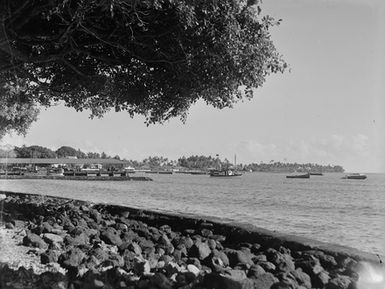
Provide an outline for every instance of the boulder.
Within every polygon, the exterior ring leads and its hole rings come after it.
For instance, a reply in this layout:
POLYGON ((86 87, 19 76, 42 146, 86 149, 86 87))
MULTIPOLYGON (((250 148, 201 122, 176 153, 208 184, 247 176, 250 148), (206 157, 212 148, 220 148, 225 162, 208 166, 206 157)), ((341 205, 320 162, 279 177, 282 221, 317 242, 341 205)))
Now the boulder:
POLYGON ((298 283, 300 285, 307 288, 311 288, 311 279, 309 275, 304 272, 303 272, 301 268, 297 268, 297 269, 291 272, 290 272, 296 280, 298 283))
POLYGON ((120 237, 120 232, 113 228, 113 227, 109 227, 101 233, 100 238, 102 240, 108 244, 119 246, 122 244, 122 240, 120 237))
POLYGON ((247 277, 244 271, 238 270, 233 270, 229 269, 225 274, 220 274, 212 273, 205 275, 204 280, 206 287, 216 289, 240 289, 253 288, 251 287, 246 287, 245 284, 250 282, 247 277))
POLYGON ((345 276, 338 276, 328 281, 330 282, 326 285, 326 289, 348 289, 352 281, 349 277, 345 276))
POLYGON ((202 260, 209 256, 211 254, 211 250, 206 242, 202 242, 198 240, 194 244, 189 250, 189 257, 195 257, 199 259, 200 260, 202 260))
POLYGON ((252 265, 248 271, 248 272, 247 276, 250 278, 257 278, 261 275, 265 274, 267 272, 259 265, 252 265))
POLYGON ((197 276, 201 273, 200 272, 199 268, 192 264, 188 264, 187 267, 187 271, 192 273, 196 276, 197 276))
POLYGON ((242 264, 246 264, 253 265, 254 263, 251 259, 255 256, 249 252, 242 250, 225 249, 224 253, 225 252, 229 260, 230 266, 233 267, 236 265, 240 263, 242 264))
POLYGON ((259 275, 258 278, 254 279, 254 287, 252 288, 265 289, 270 289, 274 283, 276 283, 279 281, 273 274, 269 273, 264 273, 266 274, 259 275))
POLYGON ((75 248, 72 248, 68 251, 60 255, 59 260, 59 264, 61 264, 64 268, 77 267, 80 265, 85 258, 86 256, 84 252, 78 248, 77 247, 73 247, 75 248))
POLYGON ((154 275, 149 278, 149 284, 153 285, 145 288, 151 288, 166 289, 170 289, 174 288, 172 286, 173 284, 164 274, 160 273, 155 273, 154 275))
POLYGON ((62 236, 50 233, 45 233, 44 235, 43 233, 43 238, 48 244, 57 243, 62 243, 64 242, 64 238, 62 236))
POLYGON ((48 247, 48 245, 40 236, 30 232, 27 232, 27 234, 23 239, 23 244, 27 246, 37 247, 38 248, 43 249, 47 249, 48 247))
POLYGON ((56 250, 47 250, 47 251, 43 253, 40 255, 40 259, 42 264, 53 263, 57 262, 59 258, 60 254, 60 252, 56 250))
POLYGON ((146 260, 141 259, 136 257, 134 260, 133 265, 133 269, 136 274, 140 276, 144 275, 148 275, 149 274, 151 269, 150 266, 149 262, 146 260))

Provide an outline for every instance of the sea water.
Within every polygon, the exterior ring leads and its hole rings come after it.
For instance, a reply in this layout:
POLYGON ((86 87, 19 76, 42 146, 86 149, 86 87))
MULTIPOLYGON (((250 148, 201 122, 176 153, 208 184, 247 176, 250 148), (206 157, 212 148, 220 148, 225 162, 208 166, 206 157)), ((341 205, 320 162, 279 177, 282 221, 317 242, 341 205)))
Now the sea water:
POLYGON ((154 180, 153 182, 131 181, 82 181, 60 180, 0 180, 0 190, 60 196, 96 202, 119 204, 137 208, 167 212, 218 217, 225 221, 233 221, 252 224, 259 227, 351 247, 385 256, 385 174, 368 174, 367 180, 353 180, 341 179, 342 174, 326 174, 322 176, 313 176, 309 179, 286 179, 284 174, 262 173, 247 173, 240 177, 228 178, 213 178, 206 175, 191 175, 179 174, 167 175, 145 174, 154 180))

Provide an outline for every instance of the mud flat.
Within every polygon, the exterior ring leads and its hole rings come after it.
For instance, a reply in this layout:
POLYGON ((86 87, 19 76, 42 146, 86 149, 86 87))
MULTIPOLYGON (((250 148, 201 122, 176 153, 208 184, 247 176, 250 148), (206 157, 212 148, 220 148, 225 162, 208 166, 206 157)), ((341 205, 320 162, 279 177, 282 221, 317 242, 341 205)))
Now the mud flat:
POLYGON ((356 289, 383 288, 384 270, 378 257, 355 249, 277 233, 246 224, 224 223, 219 219, 157 213, 114 205, 98 204, 70 199, 38 195, 0 192, 1 225, 0 230, 0 288, 160 288, 200 288, 225 289, 229 288, 286 289, 324 288, 329 289, 356 289))

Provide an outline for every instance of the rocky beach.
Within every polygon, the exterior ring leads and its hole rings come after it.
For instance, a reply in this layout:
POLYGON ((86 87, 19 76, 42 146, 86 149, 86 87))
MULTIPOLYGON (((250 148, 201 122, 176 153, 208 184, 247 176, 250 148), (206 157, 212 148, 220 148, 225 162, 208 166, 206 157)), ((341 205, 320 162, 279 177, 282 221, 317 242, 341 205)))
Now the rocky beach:
POLYGON ((269 231, 246 224, 224 223, 220 220, 158 213, 114 205, 94 203, 50 196, 1 192, 0 207, 0 288, 163 288, 209 288, 224 289, 228 288, 283 289, 325 288, 330 289, 359 289, 382 288, 378 281, 384 269, 379 257, 346 247, 328 244, 269 231), (373 274, 379 278, 370 278, 373 274))

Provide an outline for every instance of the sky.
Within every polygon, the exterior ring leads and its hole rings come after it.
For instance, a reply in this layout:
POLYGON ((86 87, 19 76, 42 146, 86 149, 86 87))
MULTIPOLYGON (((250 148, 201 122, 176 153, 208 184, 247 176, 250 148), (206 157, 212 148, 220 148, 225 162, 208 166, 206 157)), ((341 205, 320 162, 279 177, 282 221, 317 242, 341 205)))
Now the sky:
POLYGON ((219 155, 221 159, 228 158, 231 162, 237 155, 237 163, 266 162, 275 161, 342 165, 348 172, 385 172, 385 20, 385 0, 265 0, 262 5, 262 12, 283 20, 279 27, 273 28, 271 34, 276 47, 290 66, 290 71, 268 77, 263 87, 254 91, 254 99, 236 104, 232 109, 218 110, 199 102, 191 108, 185 125, 178 118, 161 125, 146 126, 143 117, 130 118, 128 114, 111 112, 101 119, 89 119, 87 113, 78 113, 61 105, 42 110, 38 121, 32 125, 26 137, 8 135, 0 141, 2 145, 40 145, 54 149, 67 145, 86 151, 95 151, 137 160, 156 155, 176 159, 182 156, 199 155, 219 155))

